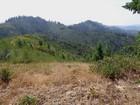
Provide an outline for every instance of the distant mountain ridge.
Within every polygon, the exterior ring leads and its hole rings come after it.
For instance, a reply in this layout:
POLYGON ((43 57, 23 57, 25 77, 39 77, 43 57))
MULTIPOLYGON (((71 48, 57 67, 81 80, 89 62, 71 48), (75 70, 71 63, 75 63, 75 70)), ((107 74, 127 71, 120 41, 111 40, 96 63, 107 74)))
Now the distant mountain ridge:
POLYGON ((133 37, 129 36, 129 34, 125 31, 117 27, 110 27, 97 22, 95 22, 88 20, 84 22, 81 23, 68 26, 65 25, 59 22, 55 22, 47 21, 39 17, 35 17, 29 16, 30 17, 22 16, 18 16, 20 17, 15 17, 8 19, 5 23, 1 24, 0 25, 0 37, 10 36, 19 35, 29 34, 33 34, 37 33, 46 34, 54 38, 67 41, 74 43, 96 46, 99 42, 100 40, 103 44, 104 46, 107 42, 109 43, 117 49, 118 49, 125 45, 131 44, 133 41, 133 37))
POLYGON ((140 25, 130 25, 128 26, 116 26, 119 27, 121 29, 125 30, 126 32, 134 36, 138 34, 139 31, 140 33, 140 25))
MULTIPOLYGON (((10 35, 11 34, 25 34, 29 33, 28 34, 41 32, 42 33, 48 34, 48 33, 52 34, 51 33, 55 34, 55 30, 58 29, 74 29, 72 30, 88 33, 92 32, 103 33, 101 32, 109 33, 107 32, 112 33, 110 32, 115 33, 122 33, 126 34, 126 32, 120 28, 115 26, 112 27, 104 25, 100 23, 91 21, 92 20, 88 20, 84 22, 80 22, 82 23, 67 26, 59 22, 55 22, 47 21, 39 17, 34 17, 30 16, 28 17, 24 16, 20 16, 18 17, 14 17, 9 19, 4 22, 6 23, 0 24, 0 31, 2 31, 2 28, 12 29, 7 31, 11 31, 10 35)), ((1 36, 3 34, 1 33, 0 33, 1 36)))
POLYGON ((98 33, 103 32, 110 32, 111 30, 106 26, 100 23, 91 21, 92 20, 87 20, 87 21, 77 24, 72 25, 71 28, 77 31, 86 32, 84 33, 96 32, 100 32, 98 33))
POLYGON ((133 30, 140 31, 140 25, 130 25, 128 26, 117 26, 120 28, 126 30, 133 30))

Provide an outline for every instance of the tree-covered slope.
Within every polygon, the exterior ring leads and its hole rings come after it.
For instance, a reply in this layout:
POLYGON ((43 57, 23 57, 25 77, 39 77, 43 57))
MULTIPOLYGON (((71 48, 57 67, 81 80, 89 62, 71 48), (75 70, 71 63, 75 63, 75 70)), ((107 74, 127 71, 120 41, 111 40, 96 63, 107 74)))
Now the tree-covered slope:
POLYGON ((40 33, 49 35, 53 38, 60 39, 58 40, 63 40, 74 43, 88 45, 96 46, 99 41, 103 43, 104 46, 106 42, 110 43, 116 50, 124 46, 132 43, 133 41, 133 37, 128 35, 126 32, 116 27, 112 27, 106 26, 100 23, 94 22, 89 20, 78 24, 67 26, 58 22, 53 22, 44 20, 39 17, 34 17, 18 16, 20 17, 16 17, 8 19, 5 23, 1 24, 0 25, 0 37, 8 36, 17 35, 40 33))
POLYGON ((8 62, 19 63, 36 62, 42 62, 47 61, 45 62, 54 61, 67 61, 82 60, 82 56, 83 58, 85 56, 87 52, 86 51, 88 51, 92 50, 90 48, 82 46, 78 46, 72 45, 68 43, 61 41, 57 41, 45 36, 33 35, 25 35, 23 36, 16 36, 8 37, 0 39, 0 61, 3 62, 8 62), (87 50, 85 51, 83 50, 87 50))

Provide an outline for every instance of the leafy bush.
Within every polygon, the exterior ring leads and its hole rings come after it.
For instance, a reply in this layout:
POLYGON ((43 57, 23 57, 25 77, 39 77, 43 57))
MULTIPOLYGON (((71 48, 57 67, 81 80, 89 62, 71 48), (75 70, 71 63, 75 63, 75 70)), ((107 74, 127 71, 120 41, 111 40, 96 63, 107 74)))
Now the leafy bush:
POLYGON ((37 98, 28 96, 26 96, 24 97, 19 100, 19 105, 37 105, 37 100, 38 102, 37 98))
POLYGON ((5 48, 1 48, 0 55, 0 60, 7 61, 8 57, 7 55, 9 54, 9 50, 6 46, 5 48))
POLYGON ((9 83, 11 79, 11 75, 12 73, 7 69, 2 69, 0 72, 0 77, 3 82, 8 84, 9 83))
POLYGON ((127 70, 138 68, 138 64, 139 65, 137 60, 139 60, 135 58, 131 58, 117 55, 117 56, 112 57, 110 58, 108 57, 103 60, 102 60, 95 62, 93 66, 91 66, 91 70, 93 71, 94 70, 98 72, 101 72, 104 76, 109 78, 113 80, 116 78, 118 78, 122 76, 125 72, 127 70))

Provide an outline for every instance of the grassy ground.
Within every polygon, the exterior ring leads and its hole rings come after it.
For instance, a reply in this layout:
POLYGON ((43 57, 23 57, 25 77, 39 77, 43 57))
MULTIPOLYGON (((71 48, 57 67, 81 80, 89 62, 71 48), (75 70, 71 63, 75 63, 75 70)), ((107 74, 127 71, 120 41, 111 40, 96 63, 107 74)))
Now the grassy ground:
POLYGON ((36 105, 91 105, 107 105, 105 104, 112 105, 139 105, 140 103, 140 91, 139 82, 137 83, 136 84, 134 79, 132 80, 129 78, 125 79, 121 79, 115 82, 113 82, 109 79, 103 77, 103 76, 92 71, 90 69, 91 64, 85 63, 80 63, 76 62, 70 63, 61 63, 55 62, 53 63, 39 63, 21 64, 17 64, 1 63, 0 65, 0 69, 4 69, 5 68, 9 70, 12 74, 11 81, 7 84, 6 84, 1 81, 0 82, 0 105, 22 105, 24 99, 26 101, 30 99, 36 100, 36 105))

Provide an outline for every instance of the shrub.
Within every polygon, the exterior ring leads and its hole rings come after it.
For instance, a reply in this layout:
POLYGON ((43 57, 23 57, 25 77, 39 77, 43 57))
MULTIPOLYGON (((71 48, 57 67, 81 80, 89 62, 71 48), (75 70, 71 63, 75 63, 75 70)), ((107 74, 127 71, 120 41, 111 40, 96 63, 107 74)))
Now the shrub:
POLYGON ((104 50, 104 55, 108 57, 110 57, 112 54, 112 50, 110 45, 108 44, 110 43, 107 43, 104 50))
POLYGON ((7 69, 2 69, 0 72, 0 77, 3 82, 8 84, 9 83, 11 79, 11 75, 12 73, 7 69))
POLYGON ((37 98, 29 96, 26 96, 24 97, 19 100, 19 105, 37 105, 37 98))
POLYGON ((0 60, 3 61, 7 61, 8 60, 8 56, 7 56, 9 53, 10 52, 8 48, 2 48, 0 52, 0 60))
POLYGON ((102 60, 95 62, 93 66, 91 66, 91 70, 93 71, 94 70, 98 72, 101 72, 104 76, 113 80, 122 76, 125 71, 128 70, 138 68, 138 61, 135 60, 137 60, 136 58, 132 58, 121 56, 117 56, 119 55, 112 57, 108 58, 110 57, 108 57, 103 60, 102 60))
POLYGON ((25 45, 24 44, 19 38, 16 42, 16 45, 20 48, 21 48, 25 45))

